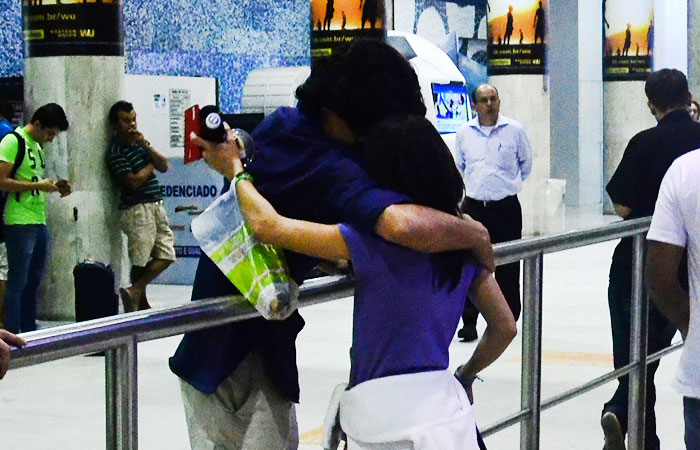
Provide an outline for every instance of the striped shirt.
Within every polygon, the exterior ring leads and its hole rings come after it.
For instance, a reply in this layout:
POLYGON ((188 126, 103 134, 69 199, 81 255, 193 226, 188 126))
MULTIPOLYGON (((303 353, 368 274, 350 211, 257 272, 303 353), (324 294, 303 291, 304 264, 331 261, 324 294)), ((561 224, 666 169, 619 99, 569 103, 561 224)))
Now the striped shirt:
POLYGON ((146 149, 137 144, 130 145, 118 136, 114 136, 111 141, 107 153, 107 162, 110 173, 120 187, 120 200, 119 209, 125 209, 137 204, 154 202, 162 199, 162 195, 160 186, 154 173, 151 173, 145 183, 135 190, 133 190, 119 181, 124 175, 137 173, 149 164, 150 160, 146 149))

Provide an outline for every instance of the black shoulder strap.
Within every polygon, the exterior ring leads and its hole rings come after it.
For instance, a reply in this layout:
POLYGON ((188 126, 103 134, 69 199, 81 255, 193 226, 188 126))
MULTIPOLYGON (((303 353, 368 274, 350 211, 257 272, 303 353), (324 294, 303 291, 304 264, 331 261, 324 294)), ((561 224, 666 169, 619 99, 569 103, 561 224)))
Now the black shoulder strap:
POLYGON ((14 178, 19 168, 22 163, 25 156, 26 150, 26 144, 24 140, 17 132, 13 131, 8 133, 14 135, 18 142, 18 148, 16 158, 13 164, 13 166, 9 176, 9 178, 14 178))
MULTIPOLYGON (((8 178, 14 179, 19 168, 22 163, 25 156, 26 150, 26 143, 24 139, 17 132, 13 131, 8 133, 13 135, 16 137, 18 144, 17 154, 11 171, 8 178)), ((20 192, 15 193, 17 201, 19 202, 20 192)))

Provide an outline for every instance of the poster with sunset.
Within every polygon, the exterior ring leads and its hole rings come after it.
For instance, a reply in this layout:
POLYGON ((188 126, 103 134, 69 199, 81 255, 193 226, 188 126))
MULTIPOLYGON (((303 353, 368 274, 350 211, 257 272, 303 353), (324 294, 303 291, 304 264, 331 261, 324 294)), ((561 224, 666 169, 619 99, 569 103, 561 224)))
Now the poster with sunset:
POLYGON ((330 56, 334 48, 341 44, 349 42, 358 37, 375 38, 382 39, 386 38, 384 0, 311 0, 311 48, 312 64, 314 59, 330 56))
POLYGON ((603 30, 604 40, 603 59, 604 81, 645 80, 651 70, 651 56, 653 52, 653 0, 603 0, 603 30))
POLYGON ((546 16, 547 0, 489 0, 490 8, 488 27, 488 52, 489 60, 488 71, 489 75, 517 74, 543 74, 545 69, 546 16))

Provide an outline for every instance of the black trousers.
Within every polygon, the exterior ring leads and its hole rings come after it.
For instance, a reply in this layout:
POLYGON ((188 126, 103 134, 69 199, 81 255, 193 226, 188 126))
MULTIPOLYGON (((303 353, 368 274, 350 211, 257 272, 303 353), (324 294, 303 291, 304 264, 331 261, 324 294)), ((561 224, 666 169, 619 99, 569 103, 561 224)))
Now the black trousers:
MULTIPOLYGON (((631 275, 628 270, 619 270, 614 261, 610 273, 608 296, 612 333, 614 365, 615 369, 625 366, 629 363, 631 323, 630 319, 631 299, 631 275)), ((647 343, 649 355, 669 346, 676 331, 675 327, 658 311, 654 305, 650 305, 648 319, 648 327, 649 333, 647 343)), ((656 397, 654 378, 659 365, 658 361, 648 365, 647 371, 645 430, 645 450, 659 450, 660 444, 656 431, 655 407, 656 397)), ((627 430, 628 412, 629 376, 625 375, 618 380, 618 386, 612 398, 605 404, 602 412, 613 412, 618 418, 624 434, 627 430)))
MULTIPOLYGON (((466 198, 462 205, 462 212, 483 224, 489 232, 491 240, 494 244, 522 238, 522 210, 517 196, 513 195, 498 201, 487 202, 466 198)), ((509 264, 498 266, 495 273, 496 280, 516 320, 518 319, 521 311, 520 288, 520 261, 509 264)), ((465 327, 475 325, 479 313, 468 297, 462 316, 465 327)))

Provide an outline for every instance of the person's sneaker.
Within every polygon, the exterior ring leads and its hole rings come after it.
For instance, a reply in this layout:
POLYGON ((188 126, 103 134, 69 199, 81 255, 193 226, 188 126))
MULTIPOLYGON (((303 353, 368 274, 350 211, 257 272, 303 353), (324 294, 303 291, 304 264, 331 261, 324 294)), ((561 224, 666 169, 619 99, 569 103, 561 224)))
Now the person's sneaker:
POLYGON ((613 412, 607 411, 601 416, 601 425, 604 434, 605 442, 603 450, 626 450, 622 429, 618 417, 613 412))
POLYGON ((475 326, 463 326, 458 332, 457 337, 463 342, 472 342, 478 339, 478 334, 475 326))

